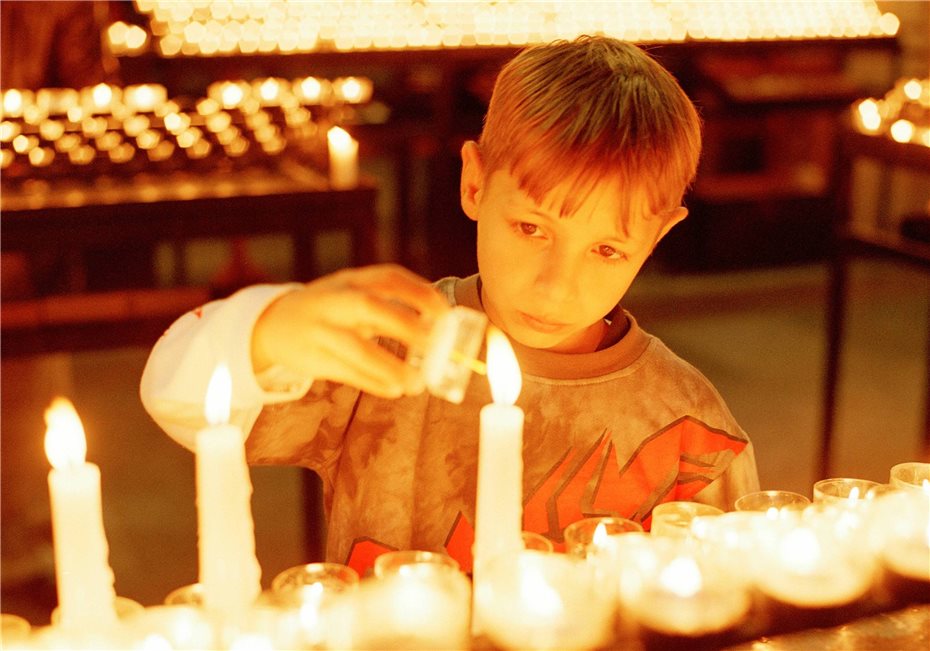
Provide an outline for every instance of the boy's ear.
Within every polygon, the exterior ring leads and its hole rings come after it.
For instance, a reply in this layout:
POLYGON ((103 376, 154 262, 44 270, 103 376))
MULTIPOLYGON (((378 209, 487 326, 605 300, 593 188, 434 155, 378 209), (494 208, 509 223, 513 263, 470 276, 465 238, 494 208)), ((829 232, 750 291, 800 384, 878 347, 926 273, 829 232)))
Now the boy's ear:
POLYGON ((676 225, 685 219, 688 214, 688 209, 683 206, 680 206, 668 212, 663 226, 656 241, 657 243, 676 225))
POLYGON ((460 184, 461 205, 464 212, 471 220, 478 221, 478 206, 484 186, 484 169, 477 143, 473 141, 466 141, 462 147, 461 153, 462 161, 462 170, 460 184))

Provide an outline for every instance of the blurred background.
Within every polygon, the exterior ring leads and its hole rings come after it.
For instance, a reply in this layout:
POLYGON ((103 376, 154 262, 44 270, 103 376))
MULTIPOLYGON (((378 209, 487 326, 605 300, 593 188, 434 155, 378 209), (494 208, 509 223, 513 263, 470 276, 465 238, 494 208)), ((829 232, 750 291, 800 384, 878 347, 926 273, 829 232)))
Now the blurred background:
MULTIPOLYGON (((0 119, 0 299, 2 375, 2 551, 0 609, 45 625, 55 602, 42 412, 56 394, 72 399, 88 433, 88 460, 101 466, 105 523, 118 593, 149 605, 198 578, 193 458, 150 421, 138 399, 138 383, 149 350, 163 330, 184 311, 253 282, 305 281, 347 265, 394 260, 430 278, 476 272, 473 224, 459 211, 458 154, 463 141, 477 137, 496 72, 524 44, 599 32, 639 43, 674 73, 704 115, 706 138, 700 173, 686 200, 691 214, 660 246, 623 302, 643 325, 711 378, 754 443, 763 487, 809 493, 814 481, 829 474, 885 481, 892 464, 928 458, 930 369, 930 2, 537 2, 323 1, 250 3, 233 1, 27 2, 0 1, 2 115, 0 119), (335 127, 349 134, 346 152, 330 138, 335 127)), ((324 536, 315 477, 301 468, 253 467, 257 547, 265 584, 284 568, 320 558, 324 536)))

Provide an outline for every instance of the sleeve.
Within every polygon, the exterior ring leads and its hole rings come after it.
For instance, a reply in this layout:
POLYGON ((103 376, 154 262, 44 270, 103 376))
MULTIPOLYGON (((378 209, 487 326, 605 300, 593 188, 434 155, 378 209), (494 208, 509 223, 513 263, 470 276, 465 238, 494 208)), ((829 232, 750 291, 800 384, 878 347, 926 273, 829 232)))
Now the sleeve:
POLYGON ((759 481, 752 443, 750 441, 741 452, 734 457, 720 476, 695 495, 694 501, 715 506, 725 511, 733 510, 736 499, 748 493, 759 491, 759 481))
POLYGON ((282 294, 300 286, 296 284, 256 285, 242 290, 225 299, 211 302, 180 317, 156 343, 147 361, 140 384, 140 398, 146 410, 163 430, 179 443, 190 449, 194 449, 196 432, 206 425, 203 403, 210 378, 218 363, 226 362, 232 375, 232 393, 230 422, 250 433, 264 406, 295 400, 307 394, 313 379, 299 377, 279 367, 274 367, 256 376, 251 363, 251 340, 254 327, 259 317, 268 305, 282 294))

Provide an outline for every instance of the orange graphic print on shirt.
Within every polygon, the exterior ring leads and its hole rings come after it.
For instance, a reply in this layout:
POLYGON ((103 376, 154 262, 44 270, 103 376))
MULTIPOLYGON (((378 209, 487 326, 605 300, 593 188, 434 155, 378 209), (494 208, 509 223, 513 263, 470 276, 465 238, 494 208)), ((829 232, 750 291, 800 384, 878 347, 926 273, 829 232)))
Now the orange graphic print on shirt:
MULTIPOLYGON (((686 416, 675 421, 644 440, 621 468, 610 432, 606 431, 587 449, 570 448, 548 471, 524 501, 523 529, 544 535, 561 548, 563 542, 562 533, 567 525, 585 517, 618 516, 642 522, 648 529, 653 507, 664 502, 691 499, 720 475, 732 459, 746 447, 747 442, 686 416)), ((459 562, 463 571, 470 572, 472 564, 471 551, 474 540, 474 527, 461 512, 451 522, 445 550, 459 562)), ((347 563, 361 573, 365 572, 378 554, 392 549, 368 538, 353 542, 347 563)))

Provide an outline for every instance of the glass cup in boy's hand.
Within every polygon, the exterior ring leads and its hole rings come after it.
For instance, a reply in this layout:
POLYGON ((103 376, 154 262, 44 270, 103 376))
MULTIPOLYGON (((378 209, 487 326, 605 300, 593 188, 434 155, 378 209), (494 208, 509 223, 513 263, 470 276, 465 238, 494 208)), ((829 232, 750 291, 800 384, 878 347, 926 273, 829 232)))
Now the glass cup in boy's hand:
POLYGON ((423 383, 419 371, 377 343, 378 336, 396 340, 408 348, 423 348, 434 320, 450 309, 448 303, 425 279, 399 266, 387 264, 343 270, 310 282, 281 296, 269 305, 258 319, 252 337, 252 359, 255 373, 277 365, 309 378, 329 380, 347 384, 380 397, 397 397, 422 391, 423 383))

